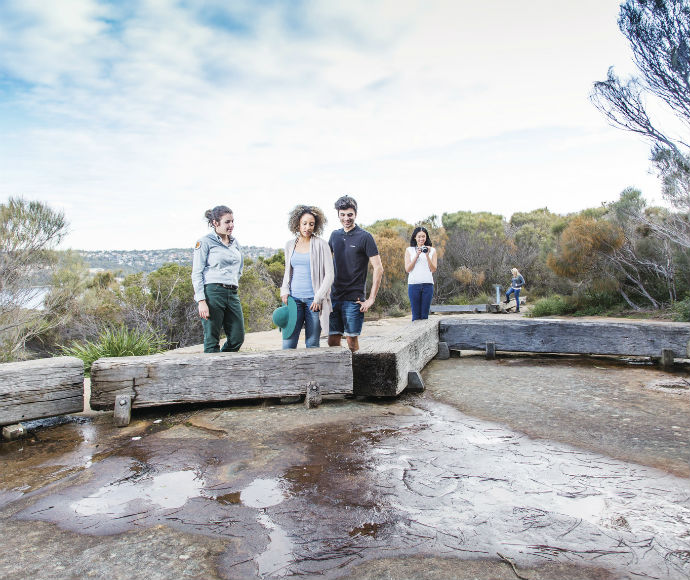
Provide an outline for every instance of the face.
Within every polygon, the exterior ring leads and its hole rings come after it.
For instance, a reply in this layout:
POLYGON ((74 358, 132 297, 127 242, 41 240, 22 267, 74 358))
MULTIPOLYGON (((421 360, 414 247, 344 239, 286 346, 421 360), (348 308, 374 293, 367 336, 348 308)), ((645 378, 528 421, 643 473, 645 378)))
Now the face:
POLYGON ((311 237, 313 234, 315 226, 315 218, 312 214, 306 213, 300 218, 299 227, 299 232, 302 237, 307 238, 311 237))
POLYGON ((218 235, 222 237, 227 236, 231 236, 234 228, 234 217, 232 213, 229 213, 222 215, 219 221, 214 220, 213 223, 215 230, 218 235))
POLYGON ((346 232, 354 228, 355 224, 356 213, 354 209, 350 208, 338 210, 338 216, 341 223, 346 232))
POLYGON ((416 234, 415 239, 418 246, 423 246, 426 242, 427 237, 425 232, 421 231, 420 231, 416 234))

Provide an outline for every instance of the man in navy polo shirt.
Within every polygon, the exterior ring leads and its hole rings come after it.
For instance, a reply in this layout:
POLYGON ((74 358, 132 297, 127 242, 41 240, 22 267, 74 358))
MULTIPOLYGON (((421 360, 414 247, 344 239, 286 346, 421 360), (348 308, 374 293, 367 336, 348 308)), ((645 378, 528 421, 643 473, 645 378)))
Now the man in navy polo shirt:
POLYGON ((380 286, 383 274, 382 262, 373 236, 355 224, 357 212, 357 203, 351 196, 342 196, 334 204, 343 228, 332 232, 329 242, 334 258, 335 277, 331 290, 332 310, 329 321, 329 346, 340 346, 343 334, 346 338, 348 346, 353 352, 359 349, 358 337, 361 333, 365 312, 373 305, 380 286), (366 299, 366 280, 369 263, 373 268, 373 280, 369 298, 366 299))

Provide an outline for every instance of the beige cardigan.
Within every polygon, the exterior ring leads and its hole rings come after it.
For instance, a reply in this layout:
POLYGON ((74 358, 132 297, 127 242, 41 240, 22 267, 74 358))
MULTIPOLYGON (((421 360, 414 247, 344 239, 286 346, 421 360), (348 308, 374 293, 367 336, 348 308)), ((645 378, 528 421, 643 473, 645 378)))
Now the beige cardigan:
MULTIPOLYGON (((321 305, 320 321, 322 333, 329 331, 329 316, 332 309, 330 294, 331 287, 334 280, 334 270, 332 253, 328 242, 318 236, 312 236, 310 246, 310 266, 312 286, 315 292, 314 301, 321 305)), ((297 241, 293 238, 285 244, 285 271, 282 285, 280 291, 281 296, 289 294, 292 274, 291 259, 297 241)))

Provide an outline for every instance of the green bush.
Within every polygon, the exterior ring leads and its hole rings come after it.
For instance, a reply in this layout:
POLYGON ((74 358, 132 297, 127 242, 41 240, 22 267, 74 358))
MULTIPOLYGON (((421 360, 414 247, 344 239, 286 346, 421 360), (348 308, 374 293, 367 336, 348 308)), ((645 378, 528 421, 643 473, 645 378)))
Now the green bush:
POLYGON ((674 321, 683 322, 690 322, 690 295, 682 300, 675 302, 672 306, 673 317, 672 317, 674 321))
POLYGON ((84 363, 86 373, 90 373, 92 363, 100 358, 107 357, 139 356, 153 354, 164 351, 167 345, 165 339, 151 330, 128 329, 124 326, 117 327, 106 327, 102 329, 96 341, 77 342, 68 347, 62 347, 61 350, 64 355, 80 358, 84 363))
POLYGON ((553 295, 537 300, 526 314, 529 317, 538 317, 559 315, 572 314, 574 309, 567 299, 559 295, 553 295))

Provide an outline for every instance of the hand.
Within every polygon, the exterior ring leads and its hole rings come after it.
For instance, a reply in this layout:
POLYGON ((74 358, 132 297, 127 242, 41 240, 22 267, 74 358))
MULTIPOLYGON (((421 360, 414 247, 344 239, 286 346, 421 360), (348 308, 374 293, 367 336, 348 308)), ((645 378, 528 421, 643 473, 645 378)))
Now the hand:
POLYGON ((362 302, 361 300, 357 300, 356 303, 360 305, 360 312, 367 312, 371 307, 374 303, 374 299, 370 298, 362 302))
POLYGON ((288 294, 284 294, 286 295, 281 295, 281 299, 284 304, 287 304, 288 300, 288 294))
POLYGON ((313 301, 310 306, 310 310, 316 312, 320 311, 321 309, 321 308, 320 304, 315 301, 313 301))
POLYGON ((201 318, 207 320, 209 317, 209 309, 206 300, 201 300, 198 304, 198 311, 201 318))
POLYGON ((422 247, 418 246, 416 246, 416 252, 418 256, 422 253, 422 247))

